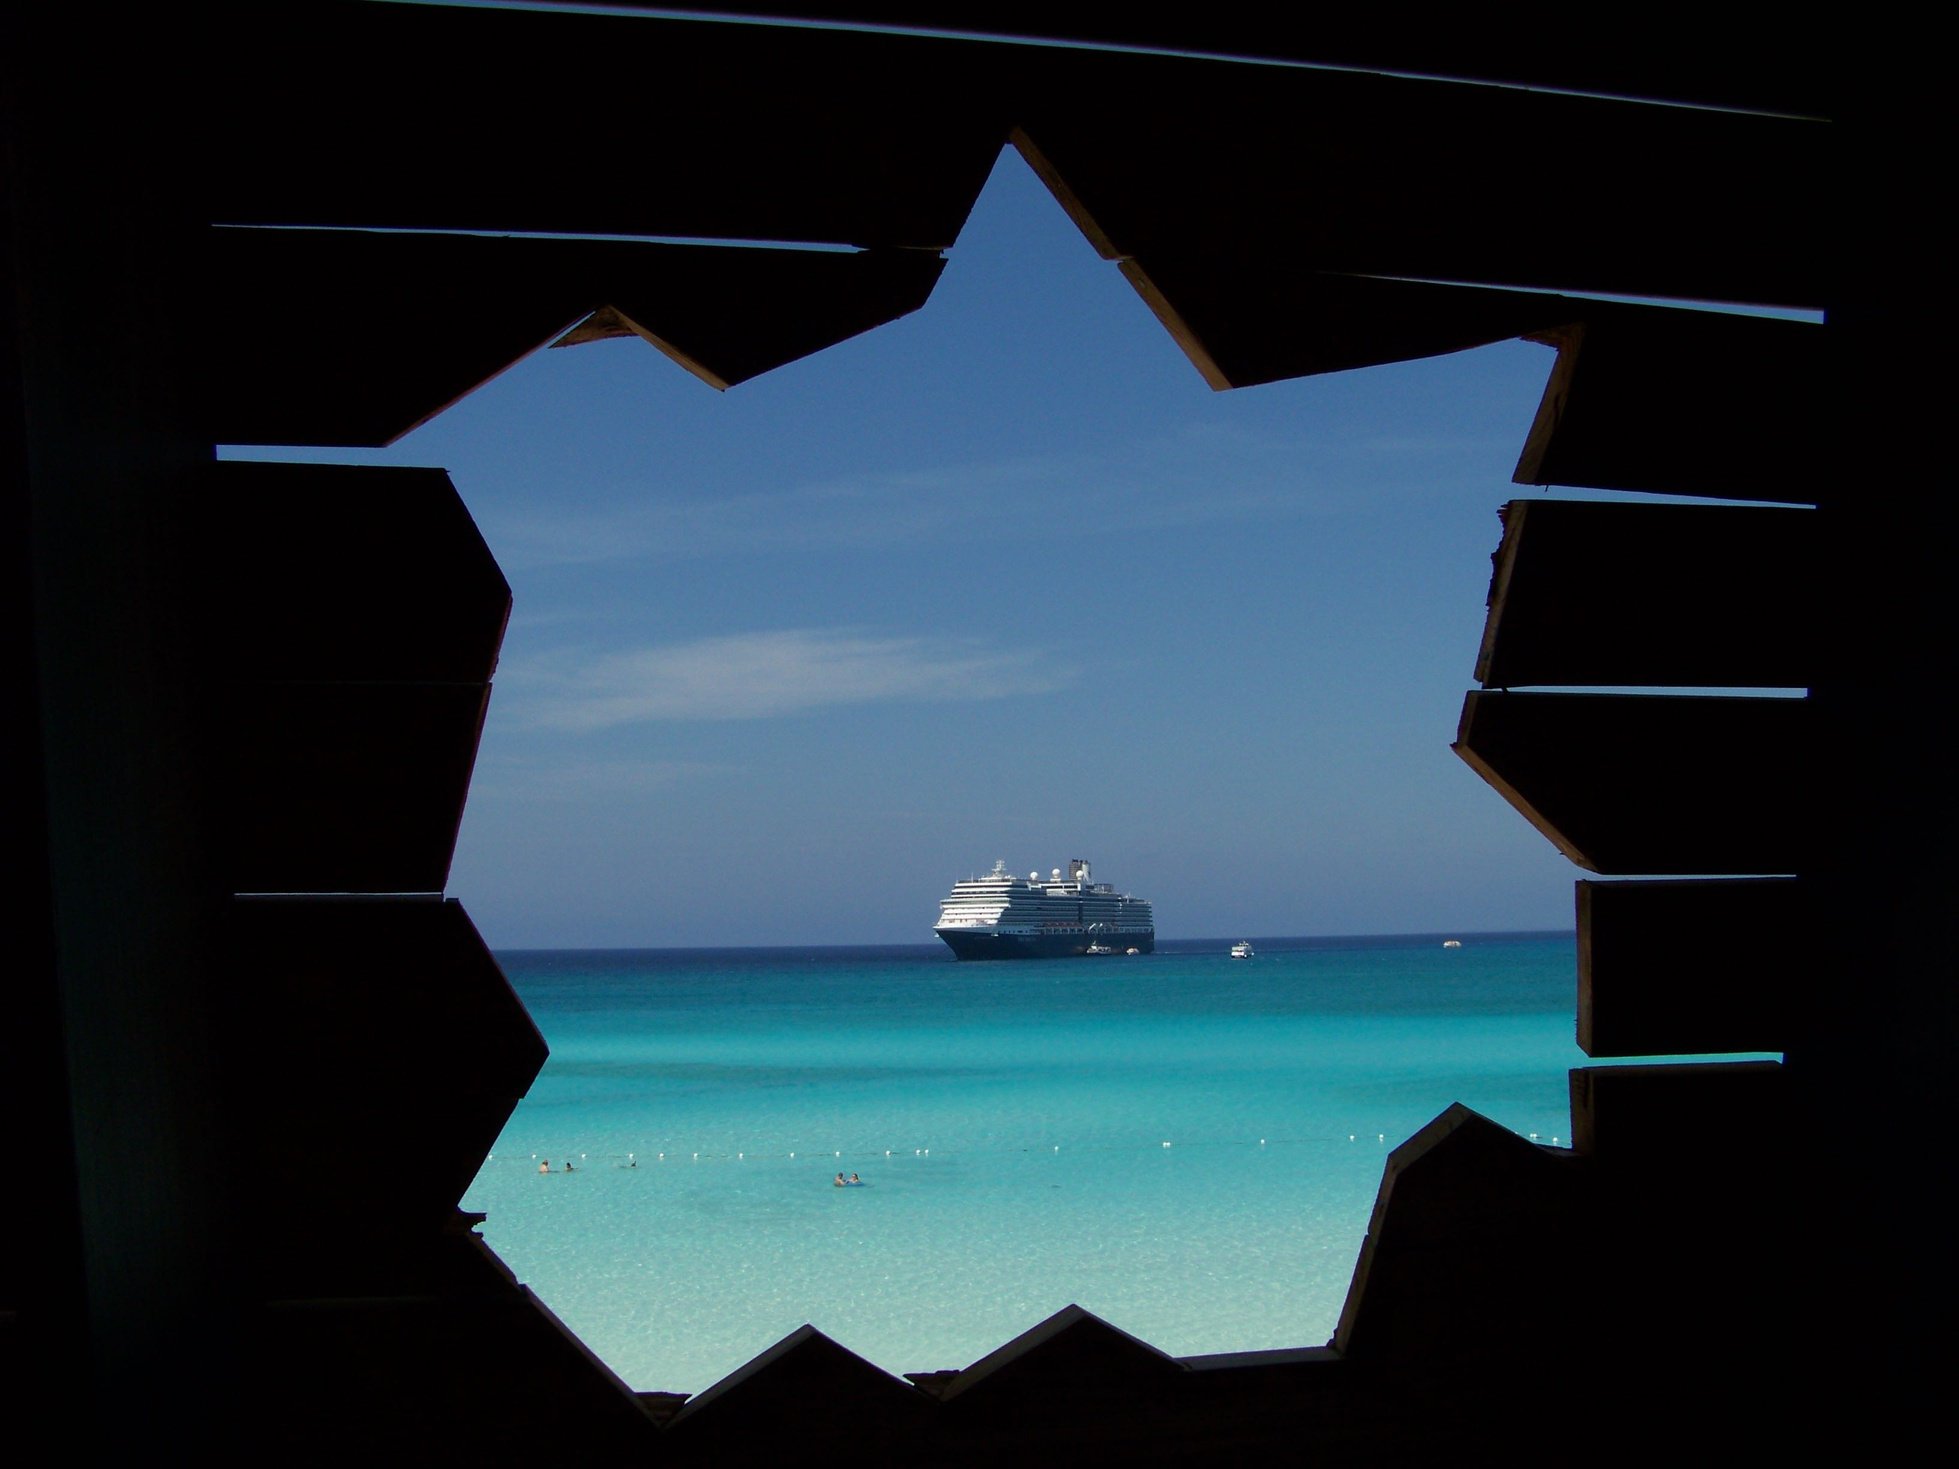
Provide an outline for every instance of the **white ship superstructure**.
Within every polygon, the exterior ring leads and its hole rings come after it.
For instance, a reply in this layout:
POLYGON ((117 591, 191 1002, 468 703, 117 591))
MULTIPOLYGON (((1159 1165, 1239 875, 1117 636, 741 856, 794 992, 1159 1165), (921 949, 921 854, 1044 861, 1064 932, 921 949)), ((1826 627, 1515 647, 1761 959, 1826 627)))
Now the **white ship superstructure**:
POLYGON ((1111 884, 1092 882, 1088 861, 1074 858, 1066 871, 1055 867, 1045 880, 1037 870, 1023 879, 1012 874, 1000 860, 987 875, 957 882, 943 903, 935 931, 960 959, 1061 957, 1095 953, 1153 952, 1154 943, 1153 909, 1149 901, 1119 892, 1111 884))

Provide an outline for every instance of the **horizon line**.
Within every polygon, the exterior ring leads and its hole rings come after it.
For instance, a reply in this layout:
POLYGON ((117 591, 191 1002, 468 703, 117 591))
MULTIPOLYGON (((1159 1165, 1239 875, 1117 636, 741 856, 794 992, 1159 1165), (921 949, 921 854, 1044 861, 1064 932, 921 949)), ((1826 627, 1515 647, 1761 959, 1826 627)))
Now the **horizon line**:
MULTIPOLYGON (((804 943, 585 945, 489 945, 492 954, 555 953, 633 953, 692 952, 701 953, 774 950, 931 949, 939 947, 937 940, 905 941, 839 941, 804 943)), ((1566 928, 1536 928, 1485 930, 1430 930, 1393 932, 1321 934, 1250 934, 1251 941, 1270 943, 1297 941, 1314 943, 1458 938, 1481 939, 1540 937, 1576 937, 1576 927, 1566 928)), ((1227 934, 1158 939, 1159 950, 1165 944, 1229 943, 1235 941, 1227 934)))

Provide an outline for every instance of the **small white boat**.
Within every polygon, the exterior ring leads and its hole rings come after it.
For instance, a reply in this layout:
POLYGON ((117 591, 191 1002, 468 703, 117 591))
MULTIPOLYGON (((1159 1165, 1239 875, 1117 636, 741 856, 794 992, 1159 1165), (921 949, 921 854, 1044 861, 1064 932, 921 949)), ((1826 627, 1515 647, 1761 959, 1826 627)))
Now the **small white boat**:
POLYGON ((1461 941, 1456 939, 1443 940, 1442 946, 1446 949, 1454 949, 1462 947, 1461 941))
POLYGON ((1234 959, 1247 959, 1254 956, 1253 947, 1249 941, 1239 941, 1232 945, 1230 951, 1230 957, 1234 959))

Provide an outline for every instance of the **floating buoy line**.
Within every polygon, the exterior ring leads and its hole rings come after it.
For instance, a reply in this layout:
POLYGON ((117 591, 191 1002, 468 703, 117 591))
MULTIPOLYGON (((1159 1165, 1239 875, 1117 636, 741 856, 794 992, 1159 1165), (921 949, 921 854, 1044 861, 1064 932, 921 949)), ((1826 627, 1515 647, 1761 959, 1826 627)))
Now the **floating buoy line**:
MULTIPOLYGON (((933 1157, 932 1147, 762 1150, 743 1148, 723 1151, 676 1149, 599 1153, 557 1151, 491 1153, 485 1162, 536 1169, 541 1162, 551 1162, 551 1172, 563 1171, 558 1160, 573 1159, 573 1171, 591 1165, 630 1168, 724 1163, 813 1162, 872 1162, 912 1159, 923 1162, 933 1157)), ((1154 1147, 1140 1143, 1067 1144, 1068 1154, 1107 1154, 1173 1150, 1237 1148, 1259 1150, 1337 1145, 1344 1141, 1340 1135, 1313 1135, 1294 1137, 1162 1139, 1154 1147)), ((1055 1156, 1064 1152, 1063 1144, 1028 1144, 1016 1146, 974 1147, 938 1150, 940 1160, 1022 1154, 1055 1156)), ((1343 1136, 1345 1144, 1383 1149, 1388 1146, 1386 1133, 1351 1132, 1343 1136)), ((1517 1135, 1541 1146, 1564 1147, 1563 1135, 1518 1131, 1517 1135)))

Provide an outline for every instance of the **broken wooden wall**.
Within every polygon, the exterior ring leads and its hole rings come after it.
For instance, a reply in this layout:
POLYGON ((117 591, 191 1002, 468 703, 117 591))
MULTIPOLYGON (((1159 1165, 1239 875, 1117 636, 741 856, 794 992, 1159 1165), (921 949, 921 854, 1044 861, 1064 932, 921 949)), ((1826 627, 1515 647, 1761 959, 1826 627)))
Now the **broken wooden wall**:
MULTIPOLYGON (((1850 95, 1849 119, 1821 120, 1838 86, 1713 47, 1678 76, 1699 110, 1469 84, 1489 80, 1605 84, 1521 34, 1476 45, 1328 21, 1316 59, 1459 76, 1454 81, 828 30, 309 0, 118 18, 108 47, 57 5, 21 6, 7 24, 7 461, 24 746, 17 900, 29 963, 12 1005, 9 1101, 48 1146, 30 1206, 6 1215, 3 1342, 16 1418, 56 1411, 113 1452, 240 1437, 299 1460, 377 1454, 769 1463, 855 1434, 889 1460, 1430 1460, 1792 1440, 1803 1396, 1839 1380, 1840 1428, 1924 1361, 1942 1298, 1927 1177, 1902 1141, 1867 1147, 1835 1103, 1875 1093, 1894 1118, 1928 1116, 1951 1017, 1936 955, 1951 860, 1933 838, 1952 785, 1928 689, 1945 647, 1937 579, 1953 543, 1928 445, 1929 385, 1897 365, 1912 274, 1886 255, 1910 209, 1912 115, 1850 95), (384 444, 539 343, 632 333, 722 387, 918 307, 1000 146, 1011 139, 1219 389, 1532 335, 1559 353, 1519 480, 1769 503, 1742 507, 1516 504, 1459 747, 1541 830, 1608 881, 1580 884, 1580 1033, 1595 1058, 1781 1050, 1787 1061, 1586 1068, 1574 1074, 1574 1150, 1546 1150, 1456 1109, 1393 1157, 1335 1343, 1179 1362, 1072 1308, 976 1363, 895 1380, 805 1328, 688 1404, 628 1392, 488 1255, 454 1197, 542 1053, 464 915, 441 897, 508 592, 440 473, 211 465, 213 442, 384 444), (226 1168, 227 1150, 324 1126, 334 1075, 386 1065, 362 1016, 409 985, 477 1057, 423 1097, 450 1163, 406 1195, 332 1200, 226 1168), (1829 327, 1592 300, 1592 292, 1828 308, 1829 327), (1852 1245, 1792 1277, 1789 1219, 1818 1220, 1852 1245), (1756 936, 1723 964, 1678 962, 1721 926, 1756 936), (291 1066, 265 1071, 243 1053, 269 1029, 292 1037, 291 1066), (670 239, 852 245, 854 254, 722 249, 670 239), (1790 1305, 1821 1297, 1804 1340, 1790 1305)), ((1314 33, 1216 14, 1175 33, 1315 60, 1314 33)), ((1668 40, 1592 60, 1637 93, 1673 96, 1649 62, 1692 52, 1668 40)))

